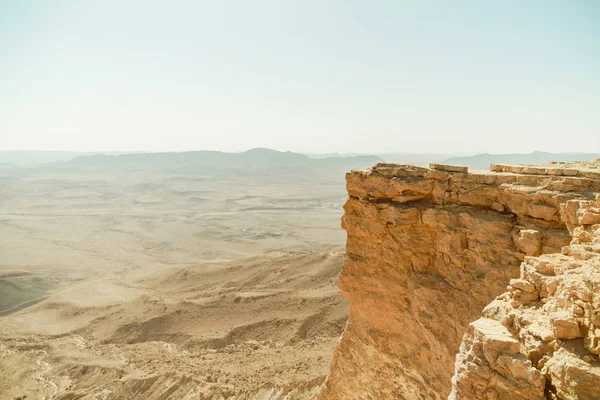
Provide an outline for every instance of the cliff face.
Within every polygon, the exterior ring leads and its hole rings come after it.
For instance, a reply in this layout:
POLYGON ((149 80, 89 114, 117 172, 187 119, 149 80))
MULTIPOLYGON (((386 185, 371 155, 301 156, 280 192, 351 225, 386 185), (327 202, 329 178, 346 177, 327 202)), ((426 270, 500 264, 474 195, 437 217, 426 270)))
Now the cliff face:
POLYGON ((478 318, 486 305, 505 290, 511 278, 519 277, 519 265, 526 257, 558 252, 571 241, 571 236, 561 214, 568 200, 589 199, 590 193, 600 191, 600 173, 562 168, 544 169, 524 169, 520 167, 494 166, 491 173, 470 174, 460 168, 437 166, 433 169, 391 164, 378 164, 368 172, 354 171, 347 175, 348 198, 342 223, 348 234, 345 263, 339 282, 342 292, 350 301, 350 318, 344 334, 336 349, 329 377, 321 394, 320 399, 441 399, 449 396, 456 354, 470 322, 478 318))
POLYGON ((521 266, 520 278, 511 280, 507 292, 499 296, 484 309, 481 318, 470 324, 456 359, 456 372, 453 378, 453 389, 450 399, 567 399, 600 399, 600 363, 598 359, 600 352, 600 194, 595 201, 570 201, 562 207, 562 215, 573 234, 573 242, 562 253, 527 258, 521 266))

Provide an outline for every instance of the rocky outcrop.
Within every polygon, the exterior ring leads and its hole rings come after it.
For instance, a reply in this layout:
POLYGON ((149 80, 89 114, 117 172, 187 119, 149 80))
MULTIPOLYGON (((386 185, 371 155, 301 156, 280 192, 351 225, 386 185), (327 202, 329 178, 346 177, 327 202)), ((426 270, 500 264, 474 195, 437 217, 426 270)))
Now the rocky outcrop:
MULTIPOLYGON (((573 174, 568 167, 559 165, 532 171, 509 171, 498 165, 489 173, 469 173, 464 169, 434 165, 430 168, 390 164, 378 164, 369 171, 353 171, 347 175, 348 198, 342 223, 347 232, 346 260, 339 282, 342 293, 351 301, 349 321, 335 352, 329 377, 320 395, 321 399, 442 399, 450 394, 456 354, 468 326, 473 338, 495 337, 512 334, 505 325, 490 317, 468 325, 479 317, 483 308, 505 290, 511 279, 519 276, 519 265, 531 256, 560 252, 571 240, 569 229, 595 212, 591 206, 586 207, 591 212, 580 212, 593 192, 600 192, 600 181, 596 177, 573 174)), ((493 343, 489 349, 516 356, 509 360, 520 374, 543 374, 516 355, 521 342, 513 336, 513 341, 493 343)), ((523 300, 534 297, 526 278, 512 286, 523 300)), ((564 330, 575 329, 559 321, 564 330)))
POLYGON ((544 255, 540 257, 527 257, 521 266, 520 277, 510 281, 507 292, 499 296, 484 309, 481 318, 470 324, 457 355, 453 389, 450 399, 563 399, 567 400, 600 398, 600 261, 600 194, 596 201, 572 200, 561 206, 561 214, 574 236, 570 246, 564 248, 561 254, 544 255))

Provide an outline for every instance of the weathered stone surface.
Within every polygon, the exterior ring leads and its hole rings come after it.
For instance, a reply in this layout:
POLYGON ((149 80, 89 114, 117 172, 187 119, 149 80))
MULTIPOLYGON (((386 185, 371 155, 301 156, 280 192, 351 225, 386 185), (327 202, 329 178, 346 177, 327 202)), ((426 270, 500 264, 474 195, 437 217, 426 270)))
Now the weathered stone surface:
POLYGON ((518 229, 513 239, 518 250, 519 250, 528 256, 535 256, 540 255, 542 248, 543 237, 542 233, 536 230, 532 229, 518 229))
POLYGON ((511 279, 508 292, 499 296, 485 308, 480 319, 473 323, 465 335, 457 356, 451 399, 495 398, 534 398, 571 400, 582 399, 600 399, 600 307, 600 225, 581 224, 582 220, 576 217, 585 209, 598 200, 593 201, 570 201, 562 205, 562 216, 569 224, 574 237, 571 244, 563 249, 562 254, 550 254, 537 257, 526 257, 522 265, 519 279, 511 279), (480 334, 476 328, 484 324, 491 325, 490 319, 506 328, 510 337, 516 340, 519 350, 508 355, 518 360, 526 359, 536 372, 528 376, 522 375, 524 381, 500 372, 509 379, 504 381, 496 380, 477 381, 473 376, 490 375, 499 372, 497 362, 473 346, 480 334), (531 388, 540 388, 539 373, 545 382, 544 390, 527 393, 523 391, 525 381, 531 381, 531 388), (523 296, 524 292, 530 293, 532 286, 539 294, 539 298, 523 296), (515 397, 504 397, 508 390, 515 397))
POLYGON ((598 160, 595 162, 580 162, 564 163, 556 162, 546 166, 513 165, 495 164, 490 164, 490 170, 494 172, 506 172, 520 174, 547 175, 560 176, 577 176, 600 180, 600 161, 598 160))
POLYGON ((587 360, 583 359, 580 354, 574 353, 569 351, 564 348, 559 348, 546 363, 543 369, 551 381, 551 392, 555 397, 548 397, 567 400, 597 400, 600 396, 600 364, 597 359, 591 357, 587 360))
MULTIPOLYGON (((526 313, 516 322, 516 310, 534 303, 550 303, 547 312, 561 311, 564 304, 580 306, 575 300, 557 302, 565 282, 560 277, 564 263, 551 264, 531 256, 559 252, 568 245, 579 221, 577 214, 580 207, 568 206, 569 201, 592 201, 594 192, 600 192, 600 180, 565 171, 549 173, 548 168, 509 171, 501 168, 498 173, 466 173, 394 164, 378 164, 369 171, 353 171, 347 175, 348 198, 342 223, 348 234, 345 263, 339 282, 343 295, 350 299, 350 318, 344 334, 336 349, 329 377, 320 395, 320 399, 444 399, 451 391, 455 357, 467 328, 472 342, 462 346, 478 354, 466 353, 461 369, 473 380, 467 384, 456 378, 455 398, 511 399, 543 397, 546 377, 535 365, 546 353, 548 345, 543 339, 551 339, 555 332, 549 318, 541 321, 526 313), (490 322, 469 324, 480 316, 482 308, 505 290, 511 278, 521 278, 485 312, 490 322), (481 396, 465 397, 457 387, 477 387, 481 396), (519 342, 537 357, 535 363, 518 349, 519 342), (515 323, 526 325, 521 337, 510 330, 515 323), (564 216, 572 213, 574 221, 568 225, 564 216), (524 260, 529 269, 520 272, 519 265, 524 260), (516 381, 519 392, 512 392, 516 381), (515 393, 524 397, 510 397, 515 393)), ((600 347, 597 335, 581 329, 588 347, 600 347)), ((584 247, 571 250, 587 255, 584 247)), ((576 256, 558 255, 575 260, 576 256)))
POLYGON ((461 377, 454 382, 454 388, 448 399, 466 398, 479 399, 506 399, 525 400, 544 399, 545 377, 533 366, 532 362, 520 353, 520 342, 497 320, 482 318, 470 324, 457 357, 457 376, 461 377))
POLYGON ((510 281, 510 285, 512 288, 521 290, 528 293, 534 293, 536 290, 536 286, 532 283, 526 280, 520 279, 511 279, 510 281))
POLYGON ((551 321, 553 329, 553 337, 557 339, 574 339, 578 338, 582 336, 579 325, 576 321, 573 313, 564 312, 562 313, 556 313, 550 316, 551 321))
POLYGON ((447 165, 431 163, 429 166, 431 169, 452 172, 458 172, 467 173, 468 171, 468 167, 461 166, 447 165))

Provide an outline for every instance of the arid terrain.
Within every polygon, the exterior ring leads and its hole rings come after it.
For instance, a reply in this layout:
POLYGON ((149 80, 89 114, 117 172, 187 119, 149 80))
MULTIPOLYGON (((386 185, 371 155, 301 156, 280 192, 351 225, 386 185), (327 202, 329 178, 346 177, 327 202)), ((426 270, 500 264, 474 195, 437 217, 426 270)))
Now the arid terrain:
POLYGON ((213 169, 210 173, 159 168, 88 167, 66 163, 46 167, 2 170, 0 193, 0 399, 164 399, 168 398, 239 399, 278 399, 290 393, 296 398, 312 398, 327 375, 334 346, 345 326, 348 305, 337 289, 337 278, 343 261, 345 234, 339 225, 345 194, 344 175, 347 165, 320 171, 313 167, 282 167, 262 166, 251 171, 213 169))
MULTIPOLYGON (((0 172, 0 399, 241 399, 270 400, 396 398, 445 398, 449 392, 455 356, 467 326, 510 283, 528 287, 517 271, 525 256, 564 252, 575 226, 581 225, 575 244, 596 258, 591 233, 600 216, 597 163, 575 163, 533 167, 494 165, 491 172, 465 173, 466 168, 432 164, 432 168, 380 163, 367 172, 355 171, 344 180, 345 171, 370 167, 378 157, 311 158, 299 154, 257 149, 242 153, 199 152, 85 156, 50 164, 6 169, 0 172), (346 260, 339 286, 352 303, 350 310, 338 287, 338 276, 346 260), (339 224, 346 201, 343 223, 349 237, 339 224)), ((563 379, 559 368, 534 381, 542 393, 548 387, 567 393, 572 382, 599 376, 588 370, 563 379)), ((468 363, 458 369, 453 395, 472 399, 468 363)), ((583 332, 590 332, 590 343, 597 343, 595 331, 582 320, 583 332)), ((596 361, 595 345, 580 359, 596 361)), ((593 393, 595 381, 576 390, 593 393)))

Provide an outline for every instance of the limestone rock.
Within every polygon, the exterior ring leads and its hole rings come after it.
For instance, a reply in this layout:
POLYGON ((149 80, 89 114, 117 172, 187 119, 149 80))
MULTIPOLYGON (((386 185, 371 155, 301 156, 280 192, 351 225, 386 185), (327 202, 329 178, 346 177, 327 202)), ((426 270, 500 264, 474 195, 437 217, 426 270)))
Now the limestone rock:
POLYGON ((569 247, 572 232, 584 240, 591 235, 591 228, 578 233, 583 207, 594 212, 595 192, 600 192, 600 173, 595 170, 558 164, 550 167, 492 166, 492 173, 467 173, 437 166, 433 169, 413 166, 382 163, 367 171, 353 171, 347 175, 348 198, 341 224, 347 232, 346 259, 339 281, 342 294, 350 300, 350 314, 347 327, 335 351, 329 376, 319 398, 328 400, 389 399, 446 399, 452 390, 451 378, 456 367, 453 396, 457 399, 528 399, 543 398, 549 374, 539 370, 562 339, 554 336, 576 336, 574 322, 580 327, 579 334, 587 349, 600 349, 600 331, 585 324, 584 318, 600 318, 593 291, 580 285, 582 275, 574 275, 588 262, 591 246, 600 246, 600 241, 569 247), (550 314, 561 316, 565 310, 571 313, 568 318, 551 321, 550 314), (544 258, 546 253, 560 253, 563 247, 566 253, 544 258), (485 321, 476 321, 490 301, 484 312, 485 321))
POLYGON ((543 239, 541 232, 531 229, 521 229, 515 237, 515 244, 516 248, 528 256, 536 256, 540 255, 542 247, 542 243, 543 239))
POLYGON ((520 351, 520 342, 502 324, 492 319, 481 318, 470 325, 462 344, 457 361, 457 373, 453 382, 454 386, 449 399, 473 398, 490 399, 513 399, 517 400, 534 399, 544 399, 545 378, 520 351))
MULTIPOLYGON (((520 278, 510 280, 509 290, 488 305, 480 318, 465 335, 457 356, 451 400, 481 398, 503 398, 507 392, 514 393, 515 398, 536 398, 564 400, 600 399, 600 345, 600 252, 596 252, 594 245, 600 242, 600 225, 574 226, 573 242, 560 254, 550 254, 537 257, 527 257, 521 266, 520 278), (492 376, 499 371, 498 362, 472 345, 480 335, 477 326, 493 326, 490 320, 507 329, 504 335, 517 340, 518 352, 506 352, 516 358, 529 360, 536 373, 519 375, 531 383, 531 388, 540 388, 540 375, 545 382, 544 390, 529 393, 522 397, 524 382, 513 376, 504 381, 489 379, 476 385, 473 378, 475 374, 492 376), (540 298, 523 300, 522 293, 529 293, 533 287, 540 292, 540 298), (515 302, 520 305, 515 308, 515 302)), ((569 202, 564 207, 563 215, 567 220, 587 205, 583 202, 569 202)))
POLYGON ((597 400, 600 396, 600 364, 597 359, 589 358, 589 361, 584 360, 579 354, 568 351, 564 348, 560 348, 546 363, 544 367, 544 372, 548 376, 552 383, 551 391, 555 394, 555 398, 567 400, 597 400))
POLYGON ((573 317, 567 311, 561 314, 556 314, 550 317, 551 319, 553 330, 553 337, 559 339, 575 339, 581 337, 581 332, 578 324, 573 317))
POLYGON ((437 164, 431 163, 429 166, 431 169, 452 172, 460 172, 467 173, 468 171, 468 167, 460 166, 449 165, 437 164))
POLYGON ((528 293, 533 293, 537 290, 535 284, 523 279, 511 279, 510 282, 510 286, 513 288, 521 290, 528 293))

